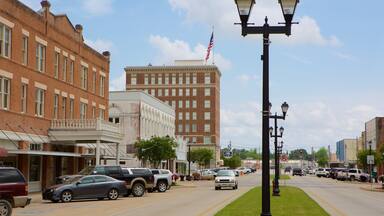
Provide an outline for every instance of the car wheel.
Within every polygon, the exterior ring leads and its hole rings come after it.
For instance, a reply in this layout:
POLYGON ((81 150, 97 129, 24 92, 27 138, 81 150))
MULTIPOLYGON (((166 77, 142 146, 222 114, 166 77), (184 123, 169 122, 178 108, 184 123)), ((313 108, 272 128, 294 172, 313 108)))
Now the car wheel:
POLYGON ((12 212, 12 207, 11 203, 6 200, 0 200, 0 216, 11 216, 12 212))
POLYGON ((145 192, 145 188, 143 184, 141 183, 135 183, 132 187, 132 193, 134 197, 139 197, 143 196, 145 192))
POLYGON ((72 192, 68 190, 67 190, 63 192, 62 191, 61 197, 61 201, 64 202, 68 202, 72 201, 73 195, 72 197, 72 192))
POLYGON ((119 193, 117 189, 114 188, 112 189, 108 192, 108 199, 111 200, 115 200, 119 197, 119 193))
POLYGON ((351 176, 350 179, 350 181, 355 181, 355 176, 351 176))
POLYGON ((167 190, 168 186, 166 182, 162 181, 160 181, 157 185, 158 191, 161 192, 165 192, 167 190))

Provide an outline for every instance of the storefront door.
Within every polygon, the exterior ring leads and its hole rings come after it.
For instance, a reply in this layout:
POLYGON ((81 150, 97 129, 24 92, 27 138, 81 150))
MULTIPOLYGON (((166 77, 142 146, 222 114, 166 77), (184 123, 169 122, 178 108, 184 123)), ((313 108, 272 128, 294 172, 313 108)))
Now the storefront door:
POLYGON ((38 192, 42 190, 41 186, 42 170, 42 157, 40 156, 29 156, 29 192, 38 192))

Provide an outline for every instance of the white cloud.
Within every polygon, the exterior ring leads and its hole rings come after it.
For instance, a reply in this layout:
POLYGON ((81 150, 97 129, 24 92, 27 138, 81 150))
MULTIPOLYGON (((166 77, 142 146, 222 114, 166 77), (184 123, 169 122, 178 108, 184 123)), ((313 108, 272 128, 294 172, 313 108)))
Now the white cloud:
POLYGON ((97 16, 98 15, 104 15, 113 12, 113 1, 115 0, 83 0, 83 4, 82 5, 84 10, 90 14, 93 15, 97 16))
POLYGON ((113 78, 110 82, 110 91, 124 91, 126 88, 126 76, 125 72, 123 73, 119 76, 114 79, 113 78))
MULTIPOLYGON (((232 23, 238 23, 239 21, 236 5, 235 5, 234 1, 228 0, 225 1, 221 0, 192 0, 168 0, 170 5, 174 10, 185 14, 185 20, 189 23, 202 23, 208 26, 214 25, 218 32, 218 35, 230 35, 239 37, 240 33, 240 26, 235 27, 232 23)), ((321 33, 320 28, 316 21, 312 18, 308 16, 296 17, 296 18, 301 24, 293 26, 291 37, 287 40, 285 36, 276 36, 278 42, 293 44, 306 44, 337 46, 341 44, 340 40, 335 36, 325 36, 321 33)), ((284 20, 279 6, 277 1, 263 0, 258 0, 250 18, 250 22, 256 22, 256 24, 263 24, 265 15, 268 15, 269 21, 270 24, 274 25, 284 20)))
POLYGON ((114 46, 112 42, 107 40, 98 39, 94 40, 85 39, 85 43, 94 49, 100 52, 108 51, 112 51, 111 50, 114 46))
POLYGON ((23 3, 29 7, 36 11, 40 9, 41 9, 41 7, 40 2, 42 1, 36 0, 19 0, 23 3))
MULTIPOLYGON (((158 64, 173 64, 174 60, 193 60, 204 59, 207 51, 207 47, 199 43, 193 49, 187 42, 180 40, 176 40, 172 41, 168 38, 157 35, 150 35, 149 41, 153 47, 157 49, 158 52, 155 58, 153 63, 158 64)), ((231 62, 225 58, 219 53, 214 53, 215 63, 222 71, 227 70, 231 68, 231 62)), ((211 57, 208 63, 211 64, 213 59, 212 52, 211 57)))
POLYGON ((242 84, 246 84, 251 81, 260 81, 259 77, 256 75, 241 74, 236 77, 242 84))

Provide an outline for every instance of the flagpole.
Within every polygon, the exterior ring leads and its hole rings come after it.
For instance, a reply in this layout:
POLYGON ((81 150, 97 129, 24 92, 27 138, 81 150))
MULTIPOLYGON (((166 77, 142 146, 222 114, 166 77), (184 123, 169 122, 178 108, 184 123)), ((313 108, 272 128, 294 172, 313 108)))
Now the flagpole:
MULTIPOLYGON (((213 65, 215 65, 215 45, 213 45, 212 50, 213 48, 212 53, 213 65)), ((212 25, 212 29, 213 37, 213 39, 215 34, 214 33, 214 25, 212 25)))

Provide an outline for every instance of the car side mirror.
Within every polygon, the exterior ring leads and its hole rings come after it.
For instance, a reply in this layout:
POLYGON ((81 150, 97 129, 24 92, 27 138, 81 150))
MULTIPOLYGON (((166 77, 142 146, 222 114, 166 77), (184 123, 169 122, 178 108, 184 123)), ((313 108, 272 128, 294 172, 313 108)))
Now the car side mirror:
POLYGON ((82 183, 79 181, 77 183, 76 181, 76 186, 77 186, 82 183))

